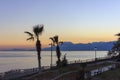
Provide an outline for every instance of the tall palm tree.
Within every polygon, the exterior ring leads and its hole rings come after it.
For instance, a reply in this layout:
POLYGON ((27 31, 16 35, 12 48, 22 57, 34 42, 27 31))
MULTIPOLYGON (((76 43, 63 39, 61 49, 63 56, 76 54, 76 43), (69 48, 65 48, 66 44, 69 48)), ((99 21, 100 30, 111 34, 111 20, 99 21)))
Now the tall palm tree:
POLYGON ((50 37, 51 41, 52 39, 54 46, 56 43, 56 54, 58 59, 57 64, 58 66, 59 64, 61 60, 60 61, 61 54, 59 45, 62 44, 63 44, 63 42, 59 42, 58 36, 57 35, 53 37, 50 37))
POLYGON ((38 63, 39 73, 41 69, 41 43, 39 39, 39 35, 41 35, 43 31, 44 26, 42 25, 35 25, 34 27, 33 25, 33 30, 34 34, 30 33, 32 32, 25 31, 25 33, 27 33, 30 37, 26 40, 33 40, 33 42, 35 37, 36 39, 36 48, 38 59, 38 63))

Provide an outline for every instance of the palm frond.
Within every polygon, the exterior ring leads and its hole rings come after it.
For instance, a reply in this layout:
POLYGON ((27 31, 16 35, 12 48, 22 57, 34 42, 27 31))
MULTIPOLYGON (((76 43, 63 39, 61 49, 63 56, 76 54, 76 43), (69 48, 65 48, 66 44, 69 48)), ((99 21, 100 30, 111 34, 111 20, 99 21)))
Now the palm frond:
POLYGON ((27 31, 23 32, 29 35, 29 36, 33 37, 33 34, 27 31))
POLYGON ((34 34, 37 36, 38 36, 38 31, 39 27, 38 26, 34 26, 33 29, 34 34))
POLYGON ((27 38, 27 42, 29 40, 33 40, 34 42, 34 35, 31 33, 27 31, 23 32, 27 34, 31 37, 27 38))
POLYGON ((116 34, 114 35, 116 36, 120 36, 120 33, 116 34))
POLYGON ((53 43, 55 42, 54 38, 50 37, 49 39, 51 39, 53 43))
POLYGON ((33 27, 33 31, 37 37, 42 34, 44 26, 45 25, 36 25, 33 27))
POLYGON ((57 35, 53 37, 55 42, 58 43, 58 36, 57 35))
POLYGON ((44 25, 39 25, 39 34, 41 35, 44 30, 44 25))
POLYGON ((27 42, 29 40, 33 40, 34 42, 34 37, 29 37, 31 38, 27 38, 27 42))

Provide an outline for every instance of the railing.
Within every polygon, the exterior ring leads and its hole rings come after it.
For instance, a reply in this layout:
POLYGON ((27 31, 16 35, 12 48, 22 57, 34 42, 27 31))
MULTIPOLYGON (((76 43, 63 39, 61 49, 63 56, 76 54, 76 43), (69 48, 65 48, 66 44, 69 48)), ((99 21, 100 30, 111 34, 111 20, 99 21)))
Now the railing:
POLYGON ((95 59, 91 59, 81 60, 69 61, 68 64, 81 63, 93 62, 97 61, 95 62, 103 60, 111 59, 111 57, 99 57, 98 59, 97 57, 95 61, 95 59))
POLYGON ((34 68, 30 69, 18 69, 9 71, 4 73, 3 77, 2 75, 3 79, 5 79, 5 80, 18 78, 24 76, 36 73, 37 71, 38 73, 38 69, 37 68, 34 68))
MULTIPOLYGON (((32 68, 30 69, 21 69, 11 70, 7 72, 1 73, 0 74, 0 80, 3 80, 1 79, 5 80, 14 79, 25 76, 34 74, 38 72, 38 68, 32 68)), ((41 69, 41 71, 47 70, 50 69, 50 66, 43 66, 41 69)))

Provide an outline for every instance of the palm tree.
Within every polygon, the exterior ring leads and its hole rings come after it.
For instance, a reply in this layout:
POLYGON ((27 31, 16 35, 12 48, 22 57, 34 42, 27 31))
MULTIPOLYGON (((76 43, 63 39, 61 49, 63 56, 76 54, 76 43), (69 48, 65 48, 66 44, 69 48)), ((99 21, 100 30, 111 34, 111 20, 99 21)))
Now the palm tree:
POLYGON ((61 61, 60 59, 61 55, 60 49, 59 45, 62 44, 63 44, 63 42, 59 42, 58 36, 57 35, 53 37, 50 37, 50 38, 53 42, 54 46, 56 43, 56 54, 58 59, 57 64, 58 67, 61 61))
POLYGON ((41 43, 39 39, 39 35, 41 35, 43 31, 44 26, 42 25, 35 25, 33 28, 33 30, 34 34, 30 33, 32 32, 25 31, 25 33, 27 33, 30 37, 26 40, 33 40, 33 42, 35 37, 36 39, 36 48, 38 59, 38 63, 39 73, 41 69, 41 43))

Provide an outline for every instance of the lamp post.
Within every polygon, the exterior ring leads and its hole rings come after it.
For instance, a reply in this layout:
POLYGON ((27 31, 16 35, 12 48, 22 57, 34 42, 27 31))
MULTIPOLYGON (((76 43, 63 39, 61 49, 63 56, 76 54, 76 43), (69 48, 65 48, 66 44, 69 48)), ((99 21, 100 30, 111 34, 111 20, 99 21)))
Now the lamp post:
POLYGON ((51 64, 50 65, 52 69, 52 60, 53 62, 52 57, 52 48, 53 44, 52 43, 48 44, 51 46, 51 64))
POLYGON ((51 45, 51 69, 52 67, 52 61, 53 63, 52 56, 52 48, 54 45, 54 39, 55 38, 51 37, 48 39, 52 40, 51 44, 48 45, 51 45))
POLYGON ((97 59, 96 55, 97 49, 97 47, 94 47, 95 53, 95 62, 97 59))

